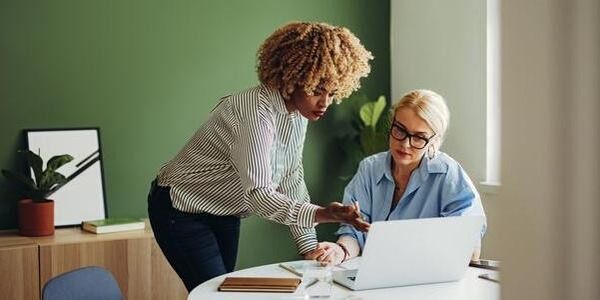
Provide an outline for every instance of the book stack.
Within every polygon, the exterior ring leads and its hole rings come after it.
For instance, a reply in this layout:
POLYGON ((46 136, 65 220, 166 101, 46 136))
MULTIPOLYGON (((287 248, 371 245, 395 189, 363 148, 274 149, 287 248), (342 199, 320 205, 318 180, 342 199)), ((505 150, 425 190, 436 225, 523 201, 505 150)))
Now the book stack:
POLYGON ((270 292, 293 293, 301 282, 301 280, 297 278, 283 278, 261 277, 226 277, 225 279, 218 288, 219 291, 228 292, 270 292))
POLYGON ((133 230, 140 230, 145 228, 145 223, 143 219, 137 218, 110 218, 106 219, 87 221, 82 222, 82 229, 97 234, 117 232, 133 230))

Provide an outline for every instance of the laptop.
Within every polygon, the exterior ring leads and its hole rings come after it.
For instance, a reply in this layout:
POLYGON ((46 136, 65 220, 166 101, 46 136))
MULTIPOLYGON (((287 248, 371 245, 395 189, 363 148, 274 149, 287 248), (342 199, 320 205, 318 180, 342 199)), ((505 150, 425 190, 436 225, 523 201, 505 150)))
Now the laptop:
POLYGON ((333 276, 334 281, 352 290, 360 290, 401 286, 454 281, 461 279, 465 274, 474 249, 478 243, 485 219, 481 216, 460 216, 452 217, 402 220, 375 222, 371 225, 360 262, 356 265, 357 269, 334 271, 333 276))

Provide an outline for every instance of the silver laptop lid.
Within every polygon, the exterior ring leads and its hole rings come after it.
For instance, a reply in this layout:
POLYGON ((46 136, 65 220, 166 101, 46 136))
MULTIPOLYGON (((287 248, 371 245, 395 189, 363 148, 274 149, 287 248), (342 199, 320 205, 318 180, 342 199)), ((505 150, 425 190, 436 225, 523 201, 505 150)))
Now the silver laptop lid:
POLYGON ((485 219, 481 216, 462 216, 456 217, 418 219, 377 222, 373 223, 370 229, 355 282, 354 290, 408 285, 450 281, 454 281, 460 279, 466 271, 474 248, 477 244, 485 219))

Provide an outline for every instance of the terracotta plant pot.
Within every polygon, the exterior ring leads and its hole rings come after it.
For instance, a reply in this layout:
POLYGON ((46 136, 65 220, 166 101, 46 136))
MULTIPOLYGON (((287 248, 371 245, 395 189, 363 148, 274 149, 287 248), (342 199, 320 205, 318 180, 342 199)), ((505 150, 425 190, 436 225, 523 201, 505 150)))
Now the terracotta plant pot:
POLYGON ((25 236, 46 236, 54 234, 54 201, 50 200, 45 200, 41 202, 35 202, 30 199, 24 199, 19 201, 18 206, 18 212, 19 234, 25 236))

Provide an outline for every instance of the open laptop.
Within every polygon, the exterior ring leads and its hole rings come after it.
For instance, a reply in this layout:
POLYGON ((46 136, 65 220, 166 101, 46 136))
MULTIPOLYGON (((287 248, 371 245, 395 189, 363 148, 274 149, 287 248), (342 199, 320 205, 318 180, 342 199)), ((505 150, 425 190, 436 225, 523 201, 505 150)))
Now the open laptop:
POLYGON ((371 225, 366 243, 357 269, 351 270, 337 271, 333 272, 333 278, 336 282, 353 290, 359 290, 390 287, 441 282, 455 281, 461 279, 466 272, 473 251, 478 242, 484 221, 484 217, 478 216, 452 217, 402 220, 379 222, 375 222, 371 225))

